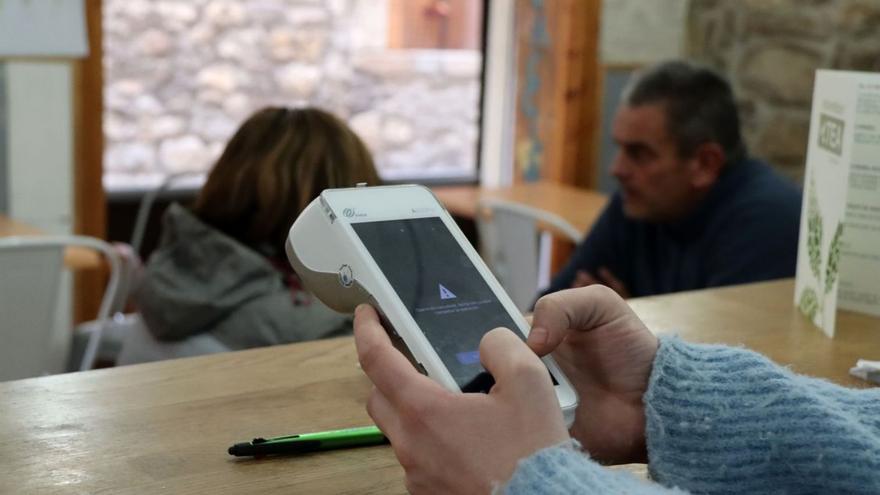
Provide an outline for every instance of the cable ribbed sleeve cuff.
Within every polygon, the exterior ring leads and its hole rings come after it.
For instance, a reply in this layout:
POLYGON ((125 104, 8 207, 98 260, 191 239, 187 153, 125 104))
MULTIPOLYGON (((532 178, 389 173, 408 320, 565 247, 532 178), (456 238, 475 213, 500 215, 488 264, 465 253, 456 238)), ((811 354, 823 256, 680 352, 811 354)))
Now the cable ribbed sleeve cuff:
POLYGON ((880 493, 880 390, 851 390, 820 380, 799 376, 773 363, 764 356, 741 348, 713 345, 690 344, 675 338, 662 338, 645 398, 649 468, 652 478, 665 485, 675 485, 697 493, 880 493))
POLYGON ((682 491, 667 489, 636 477, 627 471, 605 468, 591 460, 577 441, 571 440, 559 445, 541 450, 520 462, 512 477, 505 486, 499 488, 496 492, 512 495, 568 495, 582 493, 623 494, 640 495, 685 495, 682 491))

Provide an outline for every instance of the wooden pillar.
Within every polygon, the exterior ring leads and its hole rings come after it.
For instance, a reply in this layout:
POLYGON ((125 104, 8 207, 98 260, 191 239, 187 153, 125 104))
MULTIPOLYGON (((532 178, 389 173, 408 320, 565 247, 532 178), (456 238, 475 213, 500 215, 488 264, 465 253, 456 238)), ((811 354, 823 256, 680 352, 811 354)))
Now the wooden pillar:
POLYGON ((599 88, 600 80, 598 45, 600 0, 517 0, 516 19, 516 39, 518 54, 518 83, 515 164, 517 181, 547 180, 593 189, 597 182, 597 147, 600 124, 599 88))
MULTIPOLYGON (((104 142, 102 120, 103 113, 102 10, 101 0, 86 0, 84 4, 87 27, 89 50, 89 56, 76 62, 74 70, 74 133, 75 144, 74 173, 74 230, 75 234, 106 238, 106 204, 102 181, 104 142)), ((74 321, 79 322, 94 318, 97 313, 107 277, 103 270, 83 270, 76 274, 74 289, 74 321)))
MULTIPOLYGON (((599 46, 599 27, 601 0, 516 0, 516 34, 518 73, 514 181, 529 181, 544 180, 593 189, 598 185, 598 143, 601 124, 599 46)), ((561 269, 574 251, 571 242, 556 239, 553 244, 551 270, 554 274, 561 269)))

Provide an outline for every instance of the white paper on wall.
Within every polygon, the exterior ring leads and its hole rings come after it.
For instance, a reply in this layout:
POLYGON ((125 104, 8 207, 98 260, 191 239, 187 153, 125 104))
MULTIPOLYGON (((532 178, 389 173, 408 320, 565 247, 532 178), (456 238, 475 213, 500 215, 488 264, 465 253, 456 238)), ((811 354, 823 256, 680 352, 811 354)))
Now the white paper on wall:
POLYGON ((84 57, 88 55, 87 33, 84 12, 83 0, 1 0, 0 5, 0 57, 50 57, 73 58, 84 57))

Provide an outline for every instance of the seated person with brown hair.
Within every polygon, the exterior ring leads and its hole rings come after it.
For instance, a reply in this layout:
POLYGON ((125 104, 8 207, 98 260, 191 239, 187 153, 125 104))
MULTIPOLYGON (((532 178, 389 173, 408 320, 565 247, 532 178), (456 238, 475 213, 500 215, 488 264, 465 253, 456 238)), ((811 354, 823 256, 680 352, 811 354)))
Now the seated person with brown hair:
POLYGON ((301 211, 326 188, 353 186, 363 181, 375 186, 380 181, 370 154, 358 136, 341 120, 319 109, 266 108, 252 115, 233 136, 210 173, 191 210, 174 203, 164 215, 160 247, 150 256, 142 283, 134 296, 150 334, 160 341, 178 341, 207 333, 228 349, 235 350, 329 337, 351 332, 351 316, 333 312, 305 290, 284 256, 284 243, 290 227, 301 211))

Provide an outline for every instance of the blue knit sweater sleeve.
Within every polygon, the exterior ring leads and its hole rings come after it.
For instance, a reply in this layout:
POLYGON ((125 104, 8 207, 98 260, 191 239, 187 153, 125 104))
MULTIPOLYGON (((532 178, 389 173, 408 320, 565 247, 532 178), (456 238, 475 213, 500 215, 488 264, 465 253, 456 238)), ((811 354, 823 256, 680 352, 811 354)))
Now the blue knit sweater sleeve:
POLYGON ((559 495, 599 493, 604 494, 657 495, 686 495, 686 492, 673 488, 672 489, 640 479, 626 471, 606 468, 589 459, 575 440, 563 444, 542 450, 521 461, 511 479, 497 491, 504 494, 519 495, 533 494, 540 495, 559 495))
POLYGON ((696 493, 880 493, 880 389, 851 390, 820 380, 796 375, 756 353, 738 348, 694 344, 663 338, 660 345, 645 398, 649 471, 655 483, 647 484, 623 472, 604 469, 570 445, 547 448, 523 460, 504 489, 508 493, 618 493, 651 494, 671 493, 669 486, 696 493))

